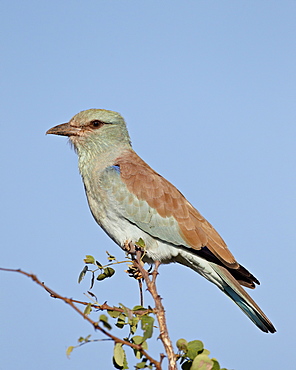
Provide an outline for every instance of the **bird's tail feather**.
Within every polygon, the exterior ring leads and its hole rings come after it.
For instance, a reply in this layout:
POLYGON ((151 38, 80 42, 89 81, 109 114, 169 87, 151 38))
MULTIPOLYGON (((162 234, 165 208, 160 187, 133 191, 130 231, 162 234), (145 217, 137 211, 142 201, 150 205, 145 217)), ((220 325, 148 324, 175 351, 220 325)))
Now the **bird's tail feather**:
POLYGON ((254 301, 226 269, 222 267, 210 262, 210 264, 213 269, 219 276, 223 282, 221 290, 238 305, 243 312, 248 316, 255 325, 265 332, 269 332, 274 333, 276 330, 268 318, 254 301))

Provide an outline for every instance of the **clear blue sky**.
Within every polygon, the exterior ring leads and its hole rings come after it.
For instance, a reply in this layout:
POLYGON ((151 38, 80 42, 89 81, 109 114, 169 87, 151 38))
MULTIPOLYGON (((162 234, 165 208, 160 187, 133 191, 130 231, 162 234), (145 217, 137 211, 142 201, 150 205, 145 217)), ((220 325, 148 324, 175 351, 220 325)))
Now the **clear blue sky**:
MULTIPOLYGON (((2 1, 1 34, 1 235, 1 266, 19 268, 35 273, 42 281, 61 294, 83 300, 89 282, 77 283, 77 277, 83 266, 84 255, 91 254, 103 261, 106 249, 121 259, 122 252, 98 227, 89 212, 77 166, 77 157, 64 138, 44 135, 48 128, 67 121, 81 109, 104 108, 120 112, 126 119, 135 150, 156 170, 177 186, 221 234, 237 259, 257 276, 262 285, 250 293, 273 322, 278 331, 275 335, 261 333, 215 286, 188 269, 173 264, 160 269, 159 288, 165 306, 172 339, 200 339, 224 367, 238 370, 291 368, 295 351, 295 219, 296 49, 296 2, 290 1, 49 1, 2 1)), ((0 369, 65 370, 92 366, 101 369, 111 369, 112 344, 107 342, 92 344, 76 350, 68 361, 64 352, 69 345, 75 345, 79 336, 99 337, 86 322, 62 302, 54 300, 27 278, 16 274, 0 272, 0 369)), ((138 303, 137 285, 125 275, 122 266, 111 280, 95 288, 99 301, 132 306, 138 303)))

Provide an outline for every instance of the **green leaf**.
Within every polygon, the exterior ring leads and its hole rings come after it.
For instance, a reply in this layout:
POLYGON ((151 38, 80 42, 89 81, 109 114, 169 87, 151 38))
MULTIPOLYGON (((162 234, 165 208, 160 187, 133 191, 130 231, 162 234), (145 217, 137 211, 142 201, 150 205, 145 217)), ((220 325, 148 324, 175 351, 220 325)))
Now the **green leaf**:
POLYGON ((85 337, 84 341, 87 342, 90 340, 91 336, 92 335, 87 335, 89 336, 85 337))
POLYGON ((133 318, 132 316, 131 323, 133 325, 137 325, 140 319, 138 316, 134 316, 133 318))
POLYGON ((191 369, 192 361, 187 361, 183 363, 181 367, 182 369, 183 370, 189 370, 191 369))
POLYGON ((89 315, 91 313, 92 309, 91 305, 93 304, 89 303, 88 303, 84 311, 85 316, 86 315, 89 315))
POLYGON ((103 325, 103 326, 109 330, 113 329, 112 328, 108 321, 108 317, 104 314, 101 314, 99 320, 103 325))
POLYGON ((136 358, 139 359, 143 358, 142 357, 142 355, 141 351, 134 349, 134 353, 136 358))
POLYGON ((121 303, 119 303, 120 308, 122 308, 123 309, 126 314, 129 310, 126 306, 121 303))
MULTIPOLYGON (((147 343, 142 336, 135 336, 131 338, 131 340, 134 344, 141 345, 144 350, 148 350, 148 345, 147 343)), ((143 355, 142 354, 140 350, 134 349, 134 353, 136 358, 139 359, 141 359, 143 355)))
POLYGON ((88 266, 85 266, 81 272, 80 272, 78 280, 78 283, 80 283, 83 279, 85 275, 88 270, 88 266))
POLYGON ((143 343, 144 342, 144 338, 141 336, 135 336, 131 338, 132 342, 135 344, 139 345, 143 343))
POLYGON ((110 267, 106 267, 105 269, 104 267, 104 272, 100 274, 97 276, 97 280, 101 281, 114 275, 115 271, 114 269, 110 267))
POLYGON ((115 274, 115 270, 114 269, 110 267, 106 267, 105 269, 104 267, 104 275, 105 273, 106 277, 110 277, 114 275, 115 274))
POLYGON ((95 264, 95 259, 94 257, 90 255, 86 255, 86 259, 85 257, 84 262, 87 264, 94 264, 95 266, 96 262, 95 264))
POLYGON ((152 337, 153 331, 154 318, 148 315, 145 315, 140 318, 141 322, 141 327, 144 332, 143 339, 144 337, 144 341, 145 340, 152 337))
POLYGON ((220 366, 217 360, 213 358, 211 359, 213 363, 213 365, 212 370, 220 370, 220 366))
POLYGON ((102 273, 97 276, 97 280, 100 281, 104 280, 104 279, 108 277, 104 274, 106 273, 102 273))
POLYGON ((93 271, 92 270, 92 275, 90 287, 89 289, 92 289, 94 285, 94 283, 95 275, 93 271))
POLYGON ((122 344, 120 343, 116 343, 114 347, 114 350, 113 355, 114 361, 118 366, 123 367, 124 363, 125 355, 124 349, 122 348, 122 344))
POLYGON ((133 307, 132 311, 145 310, 147 309, 145 308, 144 307, 140 305, 137 305, 133 307))
POLYGON ((112 318, 116 318, 120 316, 121 312, 120 311, 112 310, 107 310, 107 312, 112 318))
POLYGON ((96 260, 95 263, 98 267, 99 268, 101 268, 102 270, 103 266, 100 262, 96 260))
POLYGON ((79 343, 84 342, 85 338, 84 340, 84 337, 79 337, 78 341, 79 343))
POLYGON ((140 239, 136 242, 134 243, 141 248, 145 249, 143 248, 145 248, 145 243, 143 239, 142 238, 138 238, 140 239))
POLYGON ((146 361, 141 361, 143 362, 137 363, 135 367, 137 368, 135 369, 142 369, 147 367, 147 365, 146 361))
POLYGON ((66 354, 69 359, 71 353, 75 347, 73 346, 69 346, 66 351, 66 354))
POLYGON ((123 354, 125 354, 124 358, 124 362, 122 370, 123 369, 129 369, 126 357, 126 353, 123 354))
POLYGON ((187 343, 187 347, 186 356, 190 358, 192 361, 198 354, 198 353, 202 351, 204 347, 203 343, 201 341, 197 340, 194 340, 187 343))
POLYGON ((192 365, 190 369, 191 370, 212 370, 213 366, 213 362, 207 355, 201 354, 199 355, 197 355, 193 361, 192 365))
POLYGON ((106 252, 108 256, 109 257, 107 257, 109 261, 112 261, 117 259, 107 251, 106 252))
POLYGON ((129 319, 130 330, 131 334, 134 334, 136 332, 138 323, 140 319, 138 318, 140 317, 135 317, 134 315, 130 321, 129 319))
POLYGON ((125 324, 126 316, 124 313, 121 313, 118 318, 117 323, 115 325, 119 328, 123 328, 125 324))
POLYGON ((176 345, 179 350, 182 351, 186 352, 187 348, 187 344, 188 344, 187 340, 186 340, 182 338, 181 338, 177 340, 176 345))

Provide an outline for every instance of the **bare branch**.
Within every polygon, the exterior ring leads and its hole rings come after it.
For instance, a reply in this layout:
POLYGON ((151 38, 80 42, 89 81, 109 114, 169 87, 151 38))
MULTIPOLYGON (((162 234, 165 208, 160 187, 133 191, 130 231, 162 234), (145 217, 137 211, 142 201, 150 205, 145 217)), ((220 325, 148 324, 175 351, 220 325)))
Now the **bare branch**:
POLYGON ((172 343, 169 336, 167 327, 166 323, 165 310, 162 304, 162 299, 157 291, 156 284, 156 278, 158 274, 158 269, 160 265, 159 261, 155 261, 155 267, 152 273, 151 272, 152 278, 151 280, 148 271, 144 269, 142 259, 143 251, 139 249, 136 252, 136 257, 133 262, 140 272, 146 282, 147 288, 154 300, 155 304, 155 309, 157 318, 159 325, 160 334, 160 338, 164 346, 168 359, 169 364, 168 369, 171 370, 177 370, 176 361, 176 355, 174 352, 172 343))

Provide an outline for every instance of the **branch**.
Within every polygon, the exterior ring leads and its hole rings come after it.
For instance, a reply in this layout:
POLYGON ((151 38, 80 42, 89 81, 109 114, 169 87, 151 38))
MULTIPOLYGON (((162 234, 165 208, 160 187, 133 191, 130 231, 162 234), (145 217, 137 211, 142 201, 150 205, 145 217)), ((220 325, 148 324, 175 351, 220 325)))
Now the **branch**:
POLYGON ((160 338, 164 346, 168 359, 169 365, 168 370, 177 370, 176 363, 176 356, 174 352, 172 343, 169 336, 167 327, 166 323, 165 310, 162 304, 162 299, 157 291, 156 284, 156 278, 158 274, 158 267, 160 266, 160 262, 158 261, 155 262, 155 267, 152 273, 152 279, 150 279, 148 271, 144 269, 142 259, 143 252, 139 249, 136 248, 136 257, 133 261, 135 266, 136 266, 142 275, 146 283, 149 292, 153 298, 155 303, 155 309, 160 331, 160 338))
MULTIPOLYGON (((85 304, 85 302, 76 301, 62 296, 51 289, 38 279, 36 275, 28 273, 19 269, 0 268, 1 271, 14 272, 20 273, 30 278, 49 293, 51 297, 53 297, 62 300, 69 305, 81 316, 86 320, 93 326, 95 330, 99 330, 106 336, 111 339, 116 343, 120 343, 128 346, 139 351, 155 366, 156 370, 161 370, 161 361, 158 361, 153 358, 143 349, 141 345, 138 345, 121 339, 115 336, 108 332, 100 326, 98 322, 96 322, 86 315, 72 302, 85 304)), ((112 310, 115 308, 105 305, 112 310)))

